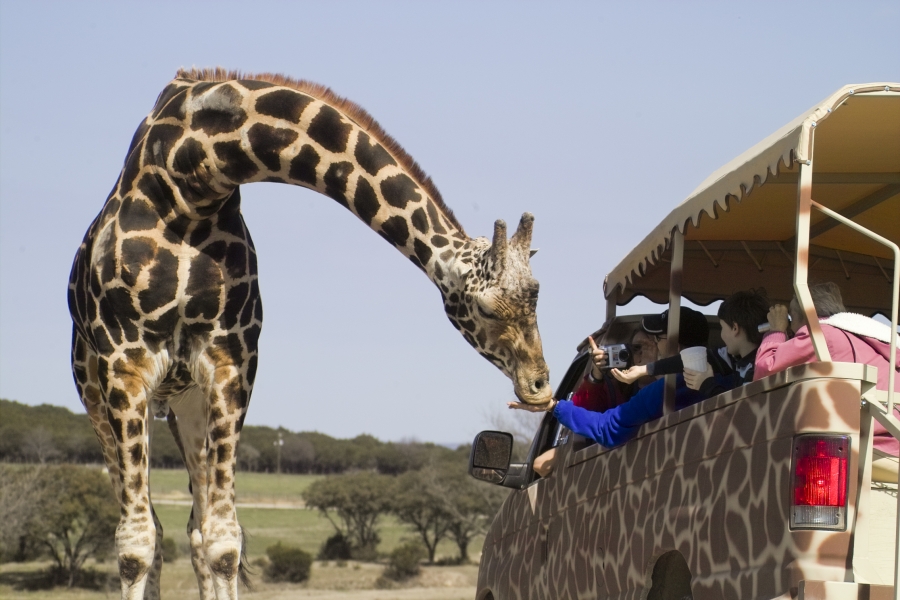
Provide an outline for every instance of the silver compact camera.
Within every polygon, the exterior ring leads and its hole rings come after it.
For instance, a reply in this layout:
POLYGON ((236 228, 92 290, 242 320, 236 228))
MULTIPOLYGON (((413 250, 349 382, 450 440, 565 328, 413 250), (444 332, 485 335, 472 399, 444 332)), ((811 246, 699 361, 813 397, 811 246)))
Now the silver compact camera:
POLYGON ((631 358, 631 353, 627 344, 614 344, 616 345, 603 346, 599 347, 606 352, 608 364, 604 368, 627 368, 629 359, 631 358))

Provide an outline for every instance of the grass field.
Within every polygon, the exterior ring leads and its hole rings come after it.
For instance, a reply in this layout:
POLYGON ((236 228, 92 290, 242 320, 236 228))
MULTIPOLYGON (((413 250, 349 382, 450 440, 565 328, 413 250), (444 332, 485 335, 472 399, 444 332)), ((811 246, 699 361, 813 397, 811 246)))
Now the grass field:
MULTIPOLYGON (((265 554, 265 549, 279 541, 300 547, 315 556, 323 542, 336 532, 330 522, 317 511, 302 508, 284 509, 238 507, 238 517, 248 536, 248 556, 252 559, 265 554)), ((323 476, 238 472, 236 477, 237 499, 239 503, 296 503, 302 507, 301 491, 323 476)), ((186 525, 191 506, 155 503, 155 508, 162 523, 165 537, 172 537, 185 552, 188 547, 186 525)), ((183 498, 187 501, 187 471, 155 469, 151 471, 151 492, 154 498, 172 498, 183 492, 183 498)), ((413 535, 408 528, 391 517, 384 517, 380 522, 381 545, 377 549, 386 555, 404 539, 413 535)), ((458 556, 458 549, 452 542, 445 540, 438 546, 437 558, 458 556)), ((476 560, 481 550, 484 538, 478 537, 469 546, 469 556, 476 560)))
MULTIPOLYGON (((248 536, 248 556, 252 559, 265 554, 266 548, 278 542, 297 546, 315 556, 323 542, 336 532, 330 522, 316 511, 305 509, 275 509, 239 508, 238 517, 248 536)), ((163 525, 164 536, 173 538, 182 550, 186 553, 188 541, 185 528, 190 511, 190 506, 170 505, 156 505, 156 511, 163 525)), ((380 522, 381 543, 378 548, 379 552, 387 554, 403 540, 414 535, 409 529, 392 517, 384 517, 380 522)), ((458 556, 458 549, 452 542, 445 540, 438 546, 437 558, 458 556)), ((472 560, 477 560, 484 538, 478 537, 469 545, 469 554, 472 560)))
MULTIPOLYGON (((310 581, 300 585, 264 583, 258 571, 254 577, 255 591, 242 591, 241 597, 263 600, 276 600, 299 597, 333 600, 350 598, 361 600, 421 598, 431 600, 452 600, 473 598, 477 572, 476 564, 447 567, 423 567, 422 575, 397 589, 375 590, 375 582, 384 570, 384 564, 349 562, 345 565, 315 561, 310 581)), ((254 473, 239 472, 236 481, 238 502, 244 504, 276 504, 280 506, 291 504, 294 508, 264 508, 238 506, 238 517, 247 534, 249 561, 265 555, 266 548, 278 542, 296 546, 316 556, 322 543, 335 532, 330 522, 316 511, 303 508, 300 492, 322 476, 254 473)), ((157 502, 155 507, 163 526, 165 536, 174 539, 183 555, 173 563, 166 563, 163 569, 162 592, 164 598, 199 598, 190 562, 186 525, 190 510, 189 504, 157 502)), ((22 587, 38 571, 46 567, 46 563, 0 564, 0 598, 5 600, 81 600, 118 597, 118 590, 96 591, 62 589, 23 591, 22 587)), ((187 492, 188 477, 185 471, 156 469, 151 472, 151 492, 154 499, 189 499, 187 492)), ((382 517, 379 528, 381 542, 377 551, 386 555, 402 541, 415 535, 392 517, 382 517)), ((458 548, 446 539, 438 547, 436 559, 458 556, 458 548)), ((470 561, 478 561, 484 538, 478 537, 469 546, 470 561)), ((115 559, 99 564, 89 561, 88 566, 104 572, 115 572, 115 559)))
MULTIPOLYGON (((320 475, 300 475, 245 472, 239 471, 236 476, 237 503, 280 503, 285 502, 302 504, 301 492, 313 482, 324 477, 320 475)), ((167 498, 189 499, 188 490, 188 473, 182 469, 152 469, 150 478, 151 492, 154 497, 167 498)))

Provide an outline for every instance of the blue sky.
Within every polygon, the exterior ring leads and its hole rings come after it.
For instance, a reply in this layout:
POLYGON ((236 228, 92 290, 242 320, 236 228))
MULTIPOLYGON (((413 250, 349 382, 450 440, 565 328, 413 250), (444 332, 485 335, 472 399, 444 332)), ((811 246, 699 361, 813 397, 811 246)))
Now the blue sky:
MULTIPOLYGON (((561 379, 579 341, 603 321, 602 277, 709 173, 846 83, 900 79, 896 33, 900 18, 898 2, 819 3, 733 2, 530 3, 526 2, 235 2, 77 3, 0 1, 0 396, 31 404, 50 403, 81 410, 69 369, 70 322, 66 305, 66 283, 74 251, 115 181, 134 130, 179 66, 220 66, 252 72, 277 72, 322 83, 365 107, 430 174, 470 236, 491 235, 493 220, 504 218, 512 228, 525 210, 535 213, 533 271, 541 283, 538 316, 553 385, 561 379)), ((464 442, 486 427, 513 395, 509 381, 467 345, 443 315, 438 292, 407 260, 333 201, 304 189, 256 183, 242 190, 244 214, 258 248, 265 315, 259 372, 247 422, 348 437, 367 432, 380 438, 464 442)))

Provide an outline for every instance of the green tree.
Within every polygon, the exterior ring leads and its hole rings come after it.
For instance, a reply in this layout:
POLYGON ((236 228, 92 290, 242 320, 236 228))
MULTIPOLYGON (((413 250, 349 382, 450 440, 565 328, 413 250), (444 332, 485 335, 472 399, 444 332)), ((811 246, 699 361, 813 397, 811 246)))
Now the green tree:
POLYGON ((350 541, 357 554, 368 555, 373 553, 380 540, 376 526, 381 516, 390 511, 392 486, 390 477, 370 472, 357 472, 348 474, 331 476, 317 481, 304 490, 303 497, 307 505, 318 510, 328 519, 338 532, 350 541))
POLYGON ((284 437, 284 444, 282 448, 282 467, 283 471, 295 473, 307 473, 311 471, 315 463, 316 458, 314 446, 307 440, 293 433, 290 433, 284 437))
POLYGON ((469 562, 468 547, 473 538, 486 532, 509 492, 507 489, 478 482, 469 476, 466 471, 466 463, 452 462, 444 462, 438 467, 432 480, 444 502, 444 509, 450 516, 451 523, 448 529, 448 536, 454 540, 459 550, 459 559, 461 563, 469 562))
POLYGON ((452 539, 459 549, 459 562, 468 562, 468 547, 474 538, 486 532, 508 493, 507 489, 477 482, 465 472, 468 456, 467 449, 462 448, 449 455, 439 455, 441 460, 432 460, 419 471, 401 476, 398 481, 404 491, 399 495, 395 511, 400 519, 412 525, 420 535, 429 553, 430 560, 434 561, 434 550, 440 540, 445 537, 452 539))
POLYGON ((37 406, 31 406, 0 398, 0 460, 4 461, 49 462, 54 461, 86 463, 102 463, 103 459, 94 433, 88 418, 84 413, 74 414, 66 408, 44 404, 37 406))
POLYGON ((38 504, 27 525, 27 535, 37 543, 44 547, 56 564, 56 571, 69 587, 73 587, 87 558, 104 554, 113 548, 116 528, 119 520, 119 506, 113 497, 108 478, 99 469, 64 465, 56 467, 44 467, 42 477, 45 483, 38 504))
POLYGON ((166 419, 151 418, 149 425, 151 438, 150 445, 151 452, 150 463, 151 468, 185 469, 183 458, 166 419))
POLYGON ((424 463, 420 458, 421 453, 417 445, 401 443, 388 442, 378 449, 376 456, 377 469, 379 473, 393 475, 397 475, 404 472, 418 468, 424 463))
MULTIPOLYGON (((281 452, 281 466, 283 472, 332 474, 356 470, 376 470, 380 473, 394 475, 421 468, 431 460, 445 460, 453 451, 435 444, 410 441, 395 443, 384 443, 369 435, 361 435, 351 439, 336 439, 318 432, 292 432, 287 429, 245 425, 242 431, 238 457, 241 470, 273 472, 277 469, 279 448, 281 452), (284 445, 276 445, 280 434, 284 445)), ((0 398, 0 462, 49 462, 102 464, 104 459, 92 427, 85 413, 74 414, 66 408, 48 405, 31 406, 0 398)), ((182 457, 166 419, 151 419, 149 426, 152 468, 184 468, 182 457)))
POLYGON ((36 516, 40 501, 49 482, 43 475, 45 468, 31 465, 22 465, 0 464, 0 562, 29 560, 38 557, 39 551, 34 541, 28 537, 28 526, 36 516))
POLYGON ((430 443, 423 443, 415 441, 396 442, 389 442, 381 445, 376 454, 377 470, 382 473, 396 475, 409 471, 419 470, 431 460, 443 460, 453 456, 453 452, 447 448, 430 443))
POLYGON ((260 460, 261 453, 257 448, 241 439, 241 441, 238 446, 237 453, 237 465, 240 470, 245 471, 257 471, 260 460))
POLYGON ((436 548, 440 541, 445 538, 452 523, 452 516, 447 509, 447 504, 442 496, 445 490, 435 480, 433 475, 426 466, 425 470, 407 472, 397 477, 394 486, 395 490, 392 511, 400 521, 406 524, 419 535, 427 553, 429 563, 434 564, 436 548))

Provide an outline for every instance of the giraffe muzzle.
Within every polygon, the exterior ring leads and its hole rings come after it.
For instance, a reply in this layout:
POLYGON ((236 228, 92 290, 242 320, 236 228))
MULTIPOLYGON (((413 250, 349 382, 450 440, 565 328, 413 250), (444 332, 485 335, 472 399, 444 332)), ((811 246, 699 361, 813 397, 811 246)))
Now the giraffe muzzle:
POLYGON ((515 393, 518 399, 525 404, 536 405, 544 404, 550 401, 552 397, 552 390, 550 386, 549 377, 546 370, 541 375, 534 376, 517 379, 514 388, 515 393))

